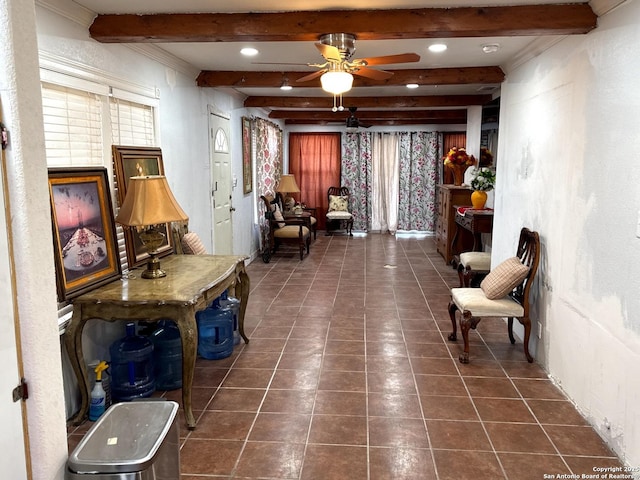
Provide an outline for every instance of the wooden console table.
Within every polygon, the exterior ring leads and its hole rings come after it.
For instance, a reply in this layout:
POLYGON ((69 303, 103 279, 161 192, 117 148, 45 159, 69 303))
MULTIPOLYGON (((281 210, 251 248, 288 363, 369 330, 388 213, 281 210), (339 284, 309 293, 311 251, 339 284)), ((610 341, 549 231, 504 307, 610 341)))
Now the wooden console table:
POLYGON ((80 411, 69 421, 76 425, 82 422, 87 416, 89 404, 89 384, 82 346, 82 333, 85 323, 90 319, 102 319, 110 322, 139 320, 154 321, 169 318, 174 320, 179 328, 182 341, 183 359, 182 373, 183 377, 182 400, 187 427, 192 430, 196 426, 191 404, 191 393, 196 360, 198 335, 195 313, 205 308, 227 288, 241 301, 238 323, 239 332, 246 343, 250 342, 244 332, 244 318, 251 284, 244 265, 245 256, 191 255, 173 255, 162 260, 162 267, 168 276, 157 279, 143 279, 135 269, 131 277, 113 282, 78 297, 73 302, 73 316, 64 336, 65 346, 78 381, 81 397, 80 411))
MULTIPOLYGON (((453 239, 452 244, 455 244, 459 229, 462 228, 472 233, 473 235, 473 251, 482 251, 481 233, 491 233, 493 224, 493 210, 485 209, 478 210, 470 208, 466 208, 463 215, 455 213, 456 232, 453 239)), ((458 206, 455 206, 456 213, 458 206)))

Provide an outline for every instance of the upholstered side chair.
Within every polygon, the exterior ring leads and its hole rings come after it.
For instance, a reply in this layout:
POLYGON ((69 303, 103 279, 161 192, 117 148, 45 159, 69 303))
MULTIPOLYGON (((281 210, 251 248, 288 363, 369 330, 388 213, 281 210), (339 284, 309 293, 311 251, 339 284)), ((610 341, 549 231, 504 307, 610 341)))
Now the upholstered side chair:
POLYGON ((349 201, 350 197, 348 188, 331 186, 328 190, 327 194, 328 198, 328 209, 326 215, 326 234, 330 235, 336 231, 344 229, 347 235, 353 236, 352 230, 353 226, 353 216, 349 209, 349 201))
POLYGON ((275 197, 262 195, 261 198, 266 206, 265 217, 267 219, 269 231, 267 237, 267 243, 263 249, 262 258, 265 263, 269 263, 272 254, 276 252, 282 243, 290 243, 296 245, 299 249, 300 260, 303 260, 305 249, 307 254, 309 254, 311 234, 310 230, 302 219, 296 218, 289 218, 285 219, 275 197))
POLYGON ((524 352, 528 362, 534 361, 528 350, 531 328, 529 294, 538 266, 540 254, 540 242, 538 233, 523 227, 520 233, 516 256, 506 260, 490 271, 478 288, 451 288, 451 298, 448 308, 453 332, 447 337, 451 341, 457 341, 456 312, 460 310, 460 327, 464 342, 464 350, 459 356, 460 363, 469 363, 469 330, 476 328, 482 317, 507 317, 508 333, 511 344, 515 343, 513 332, 513 319, 517 318, 524 327, 524 352))

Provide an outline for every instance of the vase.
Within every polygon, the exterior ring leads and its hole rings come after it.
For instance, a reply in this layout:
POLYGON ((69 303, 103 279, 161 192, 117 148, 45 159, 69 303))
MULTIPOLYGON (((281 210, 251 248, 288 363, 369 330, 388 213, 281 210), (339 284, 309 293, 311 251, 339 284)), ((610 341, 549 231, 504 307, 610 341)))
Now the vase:
POLYGON ((487 198, 487 193, 484 191, 474 190, 471 194, 471 202, 474 209, 483 209, 485 206, 487 198))
POLYGON ((463 184, 465 171, 466 171, 469 165, 459 165, 450 163, 446 165, 452 170, 454 181, 454 186, 460 186, 463 184))

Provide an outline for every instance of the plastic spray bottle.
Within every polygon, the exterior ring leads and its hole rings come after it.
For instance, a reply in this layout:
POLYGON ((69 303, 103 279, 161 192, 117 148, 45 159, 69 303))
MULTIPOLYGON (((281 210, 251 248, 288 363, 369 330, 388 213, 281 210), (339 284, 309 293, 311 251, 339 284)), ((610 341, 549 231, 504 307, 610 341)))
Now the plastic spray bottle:
POLYGON ((95 385, 91 393, 90 398, 89 421, 95 421, 105 412, 106 395, 102 385, 102 372, 108 368, 106 361, 102 361, 95 367, 96 379, 95 385))

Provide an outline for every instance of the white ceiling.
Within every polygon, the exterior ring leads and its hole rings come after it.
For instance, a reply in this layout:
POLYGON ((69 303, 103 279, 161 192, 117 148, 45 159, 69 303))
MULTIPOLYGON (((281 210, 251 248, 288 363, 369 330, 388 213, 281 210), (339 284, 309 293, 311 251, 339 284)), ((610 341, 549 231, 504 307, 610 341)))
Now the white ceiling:
MULTIPOLYGON (((175 2, 152 0, 75 0, 76 3, 97 14, 214 13, 266 12, 314 10, 422 8, 435 7, 464 7, 566 3, 556 0, 382 0, 321 0, 293 2, 289 0, 183 0, 175 2)), ((418 63, 400 64, 376 67, 387 70, 400 69, 420 69, 442 67, 501 66, 505 72, 511 66, 538 53, 556 41, 559 37, 522 37, 511 37, 386 40, 356 41, 355 57, 359 58, 413 52, 419 54, 421 59, 418 63), (445 43, 448 47, 446 52, 437 55, 426 50, 431 43, 445 43), (483 54, 482 45, 495 42, 501 46, 497 53, 483 54)), ((209 43, 153 43, 158 47, 199 70, 301 71, 315 71, 307 63, 323 62, 322 58, 312 42, 213 42, 209 43), (260 51, 256 57, 248 58, 239 54, 240 48, 252 45, 260 51), (259 62, 274 63, 262 66, 259 62), (284 65, 289 62, 298 65, 284 65)), ((403 96, 489 93, 480 85, 439 85, 435 86, 422 86, 414 91, 401 86, 354 88, 348 96, 403 96)), ((289 93, 275 88, 235 88, 242 94, 249 96, 276 96, 280 95, 313 97, 328 95, 320 89, 319 81, 312 84, 317 86, 294 87, 289 93)), ((591 3, 597 14, 595 3, 606 3, 599 9, 610 8, 610 3, 620 3, 621 0, 599 0, 591 3)))

